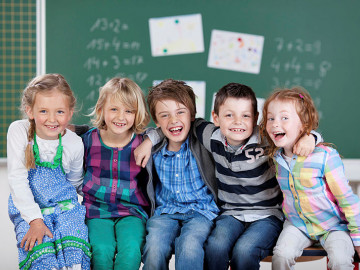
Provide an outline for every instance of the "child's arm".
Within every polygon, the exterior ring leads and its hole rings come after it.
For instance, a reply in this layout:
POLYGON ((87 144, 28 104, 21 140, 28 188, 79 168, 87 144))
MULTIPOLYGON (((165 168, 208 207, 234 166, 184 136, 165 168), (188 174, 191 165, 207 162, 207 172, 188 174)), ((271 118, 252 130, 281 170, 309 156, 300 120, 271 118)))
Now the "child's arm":
POLYGON ((345 216, 348 223, 347 226, 350 232, 350 236, 357 251, 358 252, 360 245, 360 201, 357 195, 354 194, 351 188, 345 175, 344 168, 343 164, 338 152, 334 149, 332 149, 328 156, 325 163, 324 170, 325 180, 329 187, 331 192, 335 197, 340 210, 345 216))
MULTIPOLYGON (((135 160, 138 166, 145 167, 150 157, 151 153, 152 146, 155 145, 163 140, 164 136, 160 128, 148 128, 145 133, 144 138, 144 142, 139 145, 134 151, 135 160)), ((204 119, 196 118, 193 124, 193 131, 189 131, 194 133, 195 137, 199 139, 200 143, 204 145, 207 150, 210 151, 210 137, 213 132, 216 128, 213 123, 205 121, 204 119), (205 145, 204 141, 208 142, 205 145)))
POLYGON ((143 142, 134 150, 134 156, 136 163, 136 165, 145 168, 146 165, 149 159, 150 159, 152 146, 153 146, 151 141, 149 138, 145 138, 143 142))
POLYGON ((299 156, 307 156, 314 151, 315 147, 318 143, 322 142, 322 137, 319 133, 315 131, 311 131, 310 135, 305 134, 304 136, 300 138, 296 144, 294 145, 293 150, 294 153, 299 156))
POLYGON ((213 123, 205 120, 201 118, 196 118, 194 122, 194 134, 195 136, 204 147, 210 152, 212 152, 211 147, 211 138, 215 130, 218 129, 213 123))
POLYGON ((148 128, 145 133, 144 136, 144 140, 134 151, 134 156, 136 163, 136 165, 145 168, 146 165, 151 155, 151 150, 153 145, 159 143, 164 136, 160 128, 155 129, 153 128, 148 128))
POLYGON ((79 136, 83 135, 85 133, 89 130, 91 129, 91 127, 87 125, 76 125, 70 124, 67 126, 67 130, 68 129, 74 132, 79 136))
POLYGON ((7 154, 8 176, 11 196, 15 206, 20 212, 21 216, 26 222, 30 224, 30 228, 24 237, 21 243, 21 248, 26 241, 26 250, 30 249, 31 250, 35 242, 41 243, 45 234, 51 237, 53 236, 42 220, 43 217, 39 206, 35 201, 27 179, 28 173, 25 164, 24 151, 28 144, 27 139, 27 131, 24 124, 24 121, 18 121, 11 124, 8 131, 7 140, 7 154))
POLYGON ((70 134, 72 135, 70 142, 71 143, 67 142, 68 145, 65 146, 68 153, 66 157, 66 161, 64 160, 67 164, 68 170, 66 174, 67 179, 75 188, 78 194, 83 195, 82 189, 83 179, 83 165, 84 149, 84 145, 82 141, 79 137, 74 134, 70 134))
POLYGON ((25 166, 25 150, 28 144, 27 137, 27 130, 24 124, 24 121, 16 121, 9 126, 7 137, 7 156, 8 178, 11 196, 15 206, 20 212, 22 218, 28 223, 37 218, 43 218, 39 205, 35 202, 34 197, 29 185, 28 176, 28 172, 25 166))

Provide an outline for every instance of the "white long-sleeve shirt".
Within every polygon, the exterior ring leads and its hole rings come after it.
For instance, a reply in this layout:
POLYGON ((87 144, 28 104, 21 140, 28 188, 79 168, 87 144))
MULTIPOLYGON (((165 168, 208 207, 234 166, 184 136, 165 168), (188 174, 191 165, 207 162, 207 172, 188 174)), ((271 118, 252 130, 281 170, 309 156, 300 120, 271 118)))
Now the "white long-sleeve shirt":
MULTIPOLYGON (((7 135, 7 155, 8 179, 11 193, 14 204, 20 212, 23 219, 29 223, 33 220, 39 218, 43 218, 38 204, 36 203, 27 178, 28 172, 25 166, 25 150, 28 144, 27 136, 29 127, 29 120, 18 120, 12 123, 9 127, 7 135)), ((65 172, 67 180, 75 187, 78 192, 81 192, 83 172, 83 158, 84 148, 81 138, 70 130, 66 130, 65 134, 62 138, 63 151, 62 160, 62 165, 65 172)), ((36 138, 39 149, 41 161, 52 162, 56 154, 59 140, 44 140, 37 136, 36 138)))

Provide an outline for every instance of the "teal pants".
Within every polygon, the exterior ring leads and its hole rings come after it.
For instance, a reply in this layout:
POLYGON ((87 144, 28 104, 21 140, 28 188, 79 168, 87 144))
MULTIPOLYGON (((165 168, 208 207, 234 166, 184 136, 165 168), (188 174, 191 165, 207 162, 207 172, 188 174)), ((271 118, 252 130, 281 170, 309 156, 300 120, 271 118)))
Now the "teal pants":
POLYGON ((92 219, 87 219, 86 223, 88 227, 90 243, 92 247, 92 269, 95 270, 115 269, 130 270, 139 269, 141 261, 141 253, 145 238, 145 221, 135 216, 127 216, 129 217, 117 218, 112 218, 102 219, 98 218, 92 219))

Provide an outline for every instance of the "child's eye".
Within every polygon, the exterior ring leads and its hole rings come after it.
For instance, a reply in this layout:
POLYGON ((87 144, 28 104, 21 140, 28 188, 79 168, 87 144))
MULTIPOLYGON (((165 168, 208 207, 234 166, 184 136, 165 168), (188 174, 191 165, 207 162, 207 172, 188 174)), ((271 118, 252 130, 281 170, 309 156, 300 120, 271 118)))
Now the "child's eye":
POLYGON ((169 115, 165 114, 160 115, 161 118, 165 118, 169 115))
POLYGON ((178 114, 184 114, 186 112, 184 111, 179 111, 178 114))
POLYGON ((113 111, 117 111, 117 108, 112 108, 109 110, 113 111))
POLYGON ((64 114, 64 111, 60 110, 56 112, 59 114, 64 114))
POLYGON ((125 112, 129 114, 134 114, 136 112, 132 110, 126 110, 125 112))
POLYGON ((47 112, 45 111, 47 110, 41 110, 40 113, 42 113, 42 114, 47 112))
POLYGON ((282 120, 288 120, 288 117, 282 117, 282 120))
POLYGON ((249 116, 251 115, 245 115, 242 117, 247 118, 251 117, 249 116))
POLYGON ((225 117, 232 117, 232 114, 226 114, 225 117))
POLYGON ((275 120, 273 119, 275 118, 270 117, 266 120, 271 121, 275 120))

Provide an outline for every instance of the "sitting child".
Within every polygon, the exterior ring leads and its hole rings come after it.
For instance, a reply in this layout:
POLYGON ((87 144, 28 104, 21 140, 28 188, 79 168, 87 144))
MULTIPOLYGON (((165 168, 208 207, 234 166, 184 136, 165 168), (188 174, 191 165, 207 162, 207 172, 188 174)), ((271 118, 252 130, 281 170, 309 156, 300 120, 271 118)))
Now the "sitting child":
POLYGON ((290 89, 278 90, 272 93, 265 103, 263 110, 263 119, 261 125, 262 134, 270 143, 269 153, 276 165, 276 175, 285 200, 282 208, 286 218, 283 229, 276 244, 272 261, 272 269, 294 269, 295 259, 302 255, 303 249, 310 246, 314 243, 319 242, 327 252, 329 261, 328 265, 329 269, 353 269, 354 246, 357 253, 360 252, 360 200, 352 191, 345 176, 342 162, 338 152, 327 144, 321 144, 307 157, 301 157, 294 154, 293 147, 300 137, 309 133, 311 129, 316 129, 319 123, 317 111, 311 98, 307 91, 299 87, 290 89))

